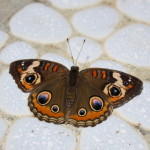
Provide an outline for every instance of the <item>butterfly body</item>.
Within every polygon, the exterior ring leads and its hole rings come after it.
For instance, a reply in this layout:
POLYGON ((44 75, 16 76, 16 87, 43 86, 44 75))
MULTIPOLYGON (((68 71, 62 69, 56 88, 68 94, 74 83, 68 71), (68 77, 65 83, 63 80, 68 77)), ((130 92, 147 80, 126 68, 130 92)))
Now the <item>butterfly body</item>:
POLYGON ((66 123, 71 124, 78 127, 94 126, 99 123, 106 119, 112 113, 113 109, 118 107, 129 101, 133 97, 141 93, 142 89, 142 81, 135 77, 125 73, 119 71, 107 69, 99 68, 91 68, 80 71, 78 66, 72 66, 70 70, 61 64, 45 60, 35 59, 30 59, 26 60, 21 60, 11 63, 10 68, 10 73, 15 80, 19 88, 24 92, 31 92, 28 99, 28 104, 31 110, 40 120, 44 120, 48 122, 52 122, 58 124, 66 123))

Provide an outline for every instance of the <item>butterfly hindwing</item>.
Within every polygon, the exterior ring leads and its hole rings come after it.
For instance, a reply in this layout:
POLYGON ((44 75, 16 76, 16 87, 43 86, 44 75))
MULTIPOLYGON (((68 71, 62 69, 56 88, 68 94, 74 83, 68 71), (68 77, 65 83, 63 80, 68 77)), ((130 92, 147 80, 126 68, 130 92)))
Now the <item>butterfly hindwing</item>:
POLYGON ((112 113, 112 106, 106 99, 105 94, 100 91, 97 87, 92 84, 88 83, 88 80, 81 79, 79 79, 76 89, 77 87, 77 92, 75 101, 73 106, 69 113, 68 122, 73 125, 78 127, 80 126, 84 127, 89 126, 94 126, 99 123, 100 123, 108 118, 107 117, 112 113))
POLYGON ((53 122, 57 124, 58 123, 64 123, 65 121, 65 116, 66 112, 65 107, 66 106, 65 102, 66 94, 66 90, 67 86, 65 80, 59 79, 55 79, 50 81, 49 82, 42 85, 41 85, 31 92, 31 93, 28 100, 28 104, 30 108, 30 109, 34 114, 36 116, 41 120, 45 120, 47 122, 53 122))

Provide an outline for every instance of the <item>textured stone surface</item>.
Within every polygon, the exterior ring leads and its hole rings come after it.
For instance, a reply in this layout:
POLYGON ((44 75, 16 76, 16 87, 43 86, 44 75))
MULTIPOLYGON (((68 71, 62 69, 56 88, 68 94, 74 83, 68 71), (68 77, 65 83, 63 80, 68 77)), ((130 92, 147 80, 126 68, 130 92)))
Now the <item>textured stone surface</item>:
POLYGON ((27 107, 28 101, 28 96, 29 94, 24 93, 19 89, 18 88, 15 82, 11 76, 8 72, 8 70, 5 70, 0 76, 0 82, 1 80, 0 89, 1 93, 0 102, 0 109, 7 113, 11 115, 19 116, 28 115, 32 115, 30 111, 28 105, 27 107))
POLYGON ((109 55, 115 59, 125 63, 128 63, 136 66, 145 67, 150 67, 150 27, 146 25, 142 24, 133 24, 123 28, 106 41, 105 45, 108 55, 109 55))
POLYGON ((0 31, 0 47, 4 46, 4 45, 8 39, 9 38, 8 34, 2 31, 0 31))
POLYGON ((118 0, 114 1, 108 0, 51 0, 47 1, 43 0, 35 0, 38 4, 30 0, 25 0, 21 1, 17 0, 12 1, 4 0, 0 2, 0 29, 8 34, 0 34, 0 116, 3 120, 0 120, 0 136, 1 140, 0 145, 0 150, 88 150, 148 150, 147 141, 150 141, 150 122, 149 115, 150 109, 149 102, 150 80, 149 76, 150 62, 150 28, 148 24, 150 23, 149 16, 149 0, 118 0), (125 68, 132 73, 132 68, 135 76, 140 75, 141 79, 146 79, 144 82, 144 89, 141 95, 135 98, 123 106, 113 111, 119 117, 109 116, 108 120, 94 127, 84 128, 77 128, 70 125, 56 125, 52 123, 47 123, 40 121, 35 117, 29 118, 25 118, 33 115, 28 106, 28 94, 23 93, 17 86, 13 79, 8 72, 9 62, 19 59, 40 58, 59 62, 68 67, 72 66, 72 61, 69 49, 66 43, 66 38, 70 38, 70 45, 75 61, 85 38, 86 40, 78 60, 77 65, 82 69, 91 67, 108 68, 126 72, 125 68), (22 38, 22 42, 17 41, 22 38), (133 126, 141 126, 136 128, 133 126), (36 48, 31 48, 31 45, 36 48), (6 131, 7 126, 8 130, 6 131))
POLYGON ((96 42, 96 41, 86 38, 78 36, 79 37, 74 37, 69 40, 70 49, 69 51, 69 46, 68 48, 68 52, 69 54, 71 49, 72 55, 73 53, 73 58, 75 62, 75 63, 79 64, 77 63, 84 63, 92 61, 101 56, 103 51, 102 52, 102 48, 101 45, 96 42), (84 41, 85 38, 85 43, 83 43, 84 41), (78 56, 78 61, 77 59, 78 56))
POLYGON ((8 127, 7 123, 2 119, 0 119, 0 141, 2 139, 8 127))
POLYGON ((70 61, 64 57, 57 54, 52 53, 48 53, 43 55, 42 55, 41 59, 43 59, 57 62, 63 64, 61 65, 65 65, 69 70, 70 68, 73 64, 74 63, 70 61))
POLYGON ((116 150, 120 149, 125 150, 148 150, 148 146, 147 144, 137 132, 126 123, 118 118, 112 115, 112 116, 108 118, 108 120, 97 126, 93 128, 91 127, 83 129, 81 133, 80 144, 80 150, 99 150, 103 149, 110 150, 116 150))
POLYGON ((103 0, 77 0, 79 1, 71 0, 58 0, 60 1, 54 0, 47 0, 49 1, 56 7, 63 9, 72 9, 85 7, 96 4, 102 1, 103 0))
POLYGON ((106 6, 101 6, 99 7, 95 7, 80 11, 74 14, 73 19, 72 17, 72 22, 74 27, 78 32, 82 34, 90 37, 96 39, 102 39, 109 35, 114 29, 118 23, 120 19, 119 15, 116 10, 110 7, 106 6))
POLYGON ((5 49, 4 47, 0 53, 0 61, 1 59, 4 63, 8 64, 12 62, 13 61, 21 59, 26 59, 35 58, 37 57, 37 53, 36 50, 27 43, 25 42, 18 41, 13 43, 12 43, 5 47, 5 49))
POLYGON ((139 21, 144 21, 142 22, 150 23, 150 1, 148 0, 134 0, 136 1, 132 0, 117 0, 117 6, 119 10, 129 17, 135 19, 139 21))
POLYGON ((124 67, 120 64, 113 61, 107 60, 100 60, 98 61, 97 61, 93 63, 92 64, 90 67, 104 68, 116 70, 124 72, 127 72, 125 68, 126 67, 124 67))
POLYGON ((56 150, 75 150, 76 144, 76 139, 73 133, 68 129, 60 125, 55 125, 52 123, 47 123, 34 118, 23 118, 25 119, 21 119, 15 123, 11 129, 10 133, 7 140, 6 146, 6 150, 51 150, 55 149, 56 150))
POLYGON ((65 40, 71 33, 71 29, 65 18, 59 13, 55 10, 45 5, 38 3, 34 3, 29 5, 28 5, 15 14, 11 19, 9 23, 11 33, 16 36, 21 38, 27 40, 34 42, 46 44, 47 43, 56 43, 65 40))
POLYGON ((150 97, 149 93, 150 89, 150 82, 144 82, 144 87, 142 93, 137 97, 136 97, 128 103, 125 105, 117 109, 116 109, 121 116, 125 119, 133 124, 133 125, 142 127, 143 128, 150 131, 150 118, 149 120, 150 112, 150 97))

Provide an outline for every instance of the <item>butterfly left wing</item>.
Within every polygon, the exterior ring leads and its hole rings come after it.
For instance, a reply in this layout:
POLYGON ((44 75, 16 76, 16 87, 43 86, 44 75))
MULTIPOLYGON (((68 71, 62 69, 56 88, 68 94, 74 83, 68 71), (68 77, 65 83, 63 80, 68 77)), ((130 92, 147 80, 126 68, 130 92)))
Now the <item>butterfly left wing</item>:
POLYGON ((25 59, 23 60, 19 60, 11 63, 10 65, 10 69, 9 71, 11 75, 12 75, 18 86, 23 92, 29 92, 36 88, 39 85, 57 78, 57 79, 62 78, 64 78, 67 74, 69 70, 64 66, 61 64, 54 62, 46 60, 38 59, 25 59))
POLYGON ((66 100, 66 94, 67 84, 66 79, 55 79, 53 80, 52 80, 39 86, 32 91, 28 99, 28 105, 30 108, 30 109, 38 119, 43 120, 47 122, 52 122, 58 124, 66 123, 65 122, 66 104, 65 98, 66 100))
POLYGON ((34 114, 36 116, 41 120, 44 120, 48 122, 52 122, 58 124, 64 123, 65 121, 65 115, 66 111, 65 108, 66 104, 65 102, 67 83, 67 75, 69 71, 66 67, 59 63, 46 60, 36 59, 29 59, 25 60, 19 60, 11 63, 10 68, 10 74, 12 75, 16 82, 19 88, 24 92, 31 92, 31 93, 28 99, 28 104, 30 108, 30 109, 34 114))
POLYGON ((134 97, 140 94, 143 88, 143 84, 141 80, 129 74, 122 72, 114 70, 106 69, 94 68, 90 68, 81 71, 80 74, 82 77, 83 78, 97 87, 97 89, 98 89, 104 93, 107 99, 113 106, 113 108, 119 107, 120 106, 132 99, 134 97))

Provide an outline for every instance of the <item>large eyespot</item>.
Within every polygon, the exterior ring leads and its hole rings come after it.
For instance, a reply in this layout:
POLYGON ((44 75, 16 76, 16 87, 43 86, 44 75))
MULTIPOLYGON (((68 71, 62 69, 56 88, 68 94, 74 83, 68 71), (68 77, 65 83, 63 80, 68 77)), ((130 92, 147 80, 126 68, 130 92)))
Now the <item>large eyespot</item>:
POLYGON ((38 76, 36 75, 38 74, 30 74, 26 76, 25 77, 25 82, 29 84, 32 84, 36 82, 34 81, 36 81, 38 76))
POLYGON ((54 113, 58 113, 59 111, 59 106, 58 105, 54 105, 51 107, 51 111, 54 113))
POLYGON ((41 105, 46 105, 48 102, 49 104, 49 102, 51 99, 51 93, 47 91, 42 91, 44 92, 39 93, 37 97, 37 102, 41 105))
POLYGON ((79 108, 78 115, 82 117, 85 116, 87 112, 86 109, 82 108, 80 110, 79 108))
POLYGON ((114 96, 119 96, 121 93, 121 91, 119 87, 115 86, 111 86, 109 89, 109 92, 111 96, 116 97, 114 96))
POLYGON ((92 109, 92 110, 96 111, 100 111, 103 107, 103 100, 99 97, 94 96, 90 98, 90 106, 92 109))

